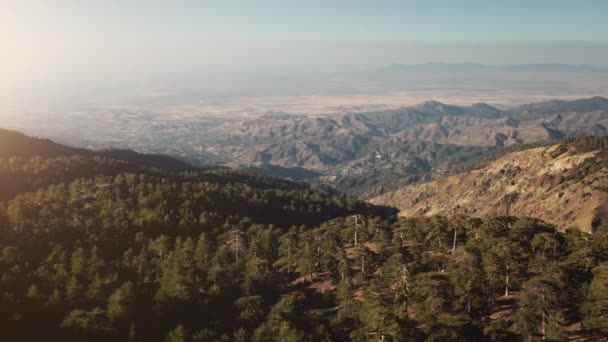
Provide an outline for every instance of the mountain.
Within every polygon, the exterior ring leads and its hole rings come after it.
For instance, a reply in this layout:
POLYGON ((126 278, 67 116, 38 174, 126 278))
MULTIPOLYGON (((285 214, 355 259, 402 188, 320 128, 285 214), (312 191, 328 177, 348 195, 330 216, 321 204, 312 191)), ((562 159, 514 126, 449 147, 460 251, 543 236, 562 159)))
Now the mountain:
POLYGON ((187 123, 161 123, 155 115, 128 113, 111 118, 122 125, 129 122, 133 131, 138 126, 146 125, 136 143, 125 144, 116 136, 116 144, 92 145, 76 136, 69 141, 84 141, 81 146, 138 146, 140 151, 162 151, 176 157, 154 154, 145 154, 119 149, 88 151, 53 143, 43 139, 27 139, 18 133, 0 132, 0 152, 7 156, 30 156, 29 150, 41 143, 48 150, 38 149, 42 157, 80 155, 98 156, 162 169, 189 170, 193 168, 188 162, 208 168, 216 168, 213 164, 221 163, 246 168, 267 165, 257 169, 260 173, 324 184, 366 198, 377 195, 392 186, 432 179, 434 174, 461 167, 460 163, 470 163, 481 154, 493 154, 504 147, 556 140, 571 136, 608 135, 608 100, 600 97, 570 101, 548 101, 509 108, 498 108, 485 103, 461 106, 429 101, 414 106, 365 112, 341 113, 313 116, 274 112, 251 118, 215 119, 198 123, 196 117, 188 118, 187 123), (291 172, 285 172, 291 168, 307 169, 318 175, 304 178, 291 172), (129 121, 132 117, 138 117, 137 123, 129 121), (269 173, 271 166, 276 173, 269 173))
POLYGON ((195 169, 194 167, 186 162, 176 158, 169 156, 157 154, 143 154, 131 150, 119 149, 107 149, 93 152, 95 155, 112 159, 125 161, 154 168, 158 168, 168 170, 182 171, 195 169))
POLYGON ((0 128, 0 157, 4 158, 13 157, 30 157, 34 156, 49 157, 53 157, 77 154, 89 154, 88 150, 68 147, 54 142, 47 139, 31 137, 19 132, 0 128))
POLYGON ((311 170, 303 168, 297 167, 282 167, 277 165, 267 164, 259 164, 261 165, 251 166, 242 169, 245 171, 248 171, 267 176, 293 180, 296 181, 306 180, 316 178, 321 176, 322 174, 318 172, 311 170))
POLYGON ((528 64, 502 65, 492 65, 468 63, 453 63, 431 62, 433 63, 415 64, 403 64, 395 63, 387 66, 379 71, 383 73, 393 74, 406 73, 434 72, 441 73, 452 73, 505 72, 568 72, 577 73, 606 72, 605 68, 586 64, 554 64, 550 63, 528 64))
POLYGON ((206 133, 202 141, 219 154, 226 155, 236 162, 247 163, 261 162, 290 167, 295 166, 325 171, 369 155, 364 150, 398 137, 404 143, 420 141, 471 146, 503 146, 532 143, 571 136, 608 134, 608 99, 594 96, 594 98, 569 101, 551 101, 531 104, 503 110, 481 103, 468 106, 453 106, 434 101, 429 101, 416 106, 383 111, 316 117, 292 116, 267 116, 223 125, 206 133))
POLYGON ((195 168, 187 163, 178 159, 169 156, 154 154, 143 154, 131 150, 115 149, 110 149, 95 151, 79 148, 71 147, 56 143, 47 139, 28 136, 20 132, 0 128, 0 158, 17 157, 31 158, 32 157, 64 157, 77 155, 86 156, 96 156, 138 164, 143 166, 174 170, 190 170, 195 168))
POLYGON ((310 182, 320 182, 348 192, 366 197, 375 195, 396 184, 402 185, 430 178, 433 173, 460 167, 459 163, 468 163, 481 155, 492 154, 505 147, 551 141, 567 137, 608 134, 608 99, 599 97, 569 101, 547 101, 509 108, 499 108, 483 103, 464 106, 450 105, 435 101, 428 101, 415 106, 379 111, 319 116, 290 115, 285 113, 274 113, 256 118, 226 123, 206 132, 196 139, 201 142, 201 149, 242 166, 265 164, 289 168, 306 168, 323 175, 306 180, 310 182))
POLYGON ((569 101, 559 100, 555 100, 528 104, 516 107, 506 111, 507 115, 519 120, 534 119, 548 115, 553 115, 565 113, 581 113, 605 111, 608 111, 608 99, 601 97, 594 97, 587 99, 581 99, 569 101))
MULTIPOLYGON (((253 185, 261 189, 277 187, 287 190, 305 189, 304 185, 262 175, 255 173, 232 170, 222 166, 194 166, 170 156, 138 153, 130 150, 110 149, 95 151, 70 147, 56 143, 51 140, 31 137, 19 132, 0 129, 0 197, 0 201, 10 199, 19 194, 45 188, 54 184, 69 183, 77 179, 99 176, 114 176, 126 173, 138 174, 142 173, 160 176, 189 172, 195 180, 224 184, 237 182, 253 185)), ((311 174, 312 171, 302 170, 299 174, 311 174)))
POLYGON ((302 167, 322 171, 326 171, 339 166, 343 163, 350 162, 369 155, 364 150, 389 140, 392 136, 409 128, 432 124, 444 117, 482 118, 489 119, 499 118, 501 114, 498 109, 486 104, 478 104, 466 107, 446 105, 433 100, 414 107, 405 107, 395 110, 340 115, 321 117, 287 116, 267 116, 235 123, 229 123, 207 132, 201 139, 219 154, 227 155, 236 162, 247 163, 267 163, 290 167, 302 167))
MULTIPOLYGON (((608 330, 604 307, 608 274, 608 225, 595 222, 593 234, 574 230, 563 233, 541 220, 508 216, 480 218, 462 216, 398 218, 390 207, 375 206, 335 191, 241 171, 161 168, 145 156, 115 151, 104 156, 9 132, 13 140, 25 145, 1 145, 0 178, 5 182, 0 189, 0 323, 4 339, 12 341, 62 340, 67 341, 334 341, 405 340, 501 340, 585 338, 600 339, 608 330), (4 185, 26 184, 8 197, 4 185), (543 323, 548 315, 558 319, 543 323)), ((601 193, 591 188, 605 184, 607 139, 581 138, 556 146, 525 150, 499 158, 486 172, 496 176, 509 174, 515 186, 567 186, 560 198, 571 200, 564 210, 582 200, 584 214, 601 193), (527 161, 516 153, 529 153, 527 161)), ((462 146, 443 147, 424 142, 411 146, 413 154, 460 154, 462 146)), ((480 186, 491 192, 493 184, 484 177, 480 186)), ((465 206, 474 208, 487 198, 481 197, 465 206)), ((515 204, 521 196, 511 193, 506 199, 515 204)), ((262 165, 262 169, 278 173, 285 171, 262 165)))
POLYGON ((577 227, 585 231, 592 231, 604 222, 608 222, 608 137, 598 138, 593 137, 572 139, 563 143, 508 153, 480 169, 424 183, 412 185, 384 194, 371 200, 374 204, 393 205, 399 208, 401 216, 432 215, 464 215, 485 216, 508 215, 537 217, 553 224, 562 229, 577 227))
POLYGON ((478 117, 474 118, 461 115, 453 116, 444 116, 431 123, 420 125, 402 131, 398 134, 408 139, 429 140, 441 143, 478 146, 507 146, 515 144, 523 144, 562 138, 569 136, 594 135, 603 135, 608 134, 608 100, 600 97, 569 101, 552 101, 530 104, 502 111, 494 117, 478 117))
POLYGON ((482 103, 475 104, 471 106, 456 106, 444 104, 436 101, 428 101, 416 106, 410 107, 403 107, 396 110, 362 113, 361 115, 372 123, 391 132, 398 132, 413 127, 434 122, 439 119, 445 117, 486 118, 497 118, 501 116, 498 109, 486 104, 482 103))

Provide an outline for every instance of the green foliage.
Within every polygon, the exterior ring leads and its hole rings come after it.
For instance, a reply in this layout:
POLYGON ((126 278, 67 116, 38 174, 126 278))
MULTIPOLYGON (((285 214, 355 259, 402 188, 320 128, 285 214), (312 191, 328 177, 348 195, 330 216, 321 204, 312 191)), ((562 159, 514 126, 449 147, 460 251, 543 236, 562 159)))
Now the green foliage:
POLYGON ((524 283, 522 287, 521 296, 521 307, 515 316, 515 331, 530 338, 539 337, 552 340, 560 340, 564 338, 563 331, 565 320, 565 301, 567 297, 563 295, 565 284, 559 271, 554 269, 551 269, 547 272, 534 277, 524 283))
POLYGON ((34 340, 241 341, 306 341, 511 340, 525 338, 563 339, 566 325, 581 321, 590 336, 601 336, 606 330, 608 226, 598 226, 593 234, 571 231, 561 233, 539 220, 512 217, 480 218, 457 217, 397 218, 384 208, 378 208, 342 194, 314 190, 299 184, 225 170, 180 172, 144 167, 99 157, 77 156, 46 158, 8 158, 0 160, 0 176, 17 184, 0 204, 0 327, 6 340, 34 340))
POLYGON ((136 296, 133 285, 129 280, 120 287, 109 297, 106 311, 107 315, 112 322, 128 321, 132 318, 134 313, 136 296))
POLYGON ((187 342, 190 340, 187 335, 186 331, 182 325, 179 325, 168 334, 164 341, 167 342, 187 342))
POLYGON ((585 300, 582 304, 583 319, 583 323, 586 328, 608 331, 608 263, 604 263, 597 267, 593 271, 593 279, 586 290, 585 300))
POLYGON ((103 310, 99 308, 95 308, 90 311, 79 309, 70 312, 63 320, 61 327, 67 328, 77 335, 81 335, 98 334, 106 332, 110 329, 109 325, 107 324, 103 310))

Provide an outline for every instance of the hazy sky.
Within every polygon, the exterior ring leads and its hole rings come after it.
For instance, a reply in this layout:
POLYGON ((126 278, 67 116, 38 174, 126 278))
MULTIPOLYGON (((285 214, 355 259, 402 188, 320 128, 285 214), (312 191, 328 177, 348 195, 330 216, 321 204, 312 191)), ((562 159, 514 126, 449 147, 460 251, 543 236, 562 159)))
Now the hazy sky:
POLYGON ((266 71, 290 71, 366 69, 392 63, 421 63, 434 61, 503 64, 530 63, 575 63, 606 64, 608 60, 608 0, 525 0, 492 1, 438 0, 430 1, 286 0, 210 1, 46 0, 0 0, 0 90, 6 96, 38 91, 50 91, 69 86, 104 84, 128 80, 210 74, 217 72, 266 71))

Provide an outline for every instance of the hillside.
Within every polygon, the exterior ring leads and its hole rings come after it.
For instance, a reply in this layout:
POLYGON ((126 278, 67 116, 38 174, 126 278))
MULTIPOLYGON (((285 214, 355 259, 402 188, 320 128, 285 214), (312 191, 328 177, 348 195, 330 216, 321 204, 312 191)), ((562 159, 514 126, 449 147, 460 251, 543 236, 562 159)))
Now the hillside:
POLYGON ((60 183, 69 182, 79 178, 101 175, 111 176, 123 173, 132 172, 165 173, 171 171, 185 171, 204 170, 192 166, 180 160, 168 156, 143 154, 128 150, 109 149, 98 151, 94 151, 61 145, 47 139, 32 137, 15 131, 0 129, 0 201, 9 199, 20 193, 32 191, 60 183))
MULTIPOLYGON (((316 190, 304 184, 227 169, 175 171, 96 155, 41 156, 42 152, 31 148, 28 156, 3 158, 0 164, 5 185, 22 184, 11 196, 4 192, 0 207, 0 324, 4 338, 13 341, 61 340, 66 341, 356 341, 382 340, 387 341, 450 340, 495 340, 595 338, 606 335, 608 321, 604 315, 608 274, 608 225, 597 225, 594 235, 574 230, 563 234, 540 220, 511 217, 474 218, 462 217, 397 218, 393 209, 369 204, 331 190, 316 190), (546 300, 536 300, 541 292, 546 300)), ((605 162, 589 163, 593 158, 607 160, 602 139, 580 139, 555 149, 544 149, 561 162, 552 166, 558 171, 578 164, 577 172, 567 173, 573 182, 603 173, 605 162)), ((58 147, 49 141, 38 146, 44 150, 58 147)), ((302 172, 269 168, 267 172, 302 172)))
POLYGON ((461 106, 428 101, 415 106, 361 113, 340 113, 317 116, 293 115, 282 113, 224 123, 195 137, 200 146, 199 151, 244 167, 251 165, 263 164, 310 169, 323 175, 306 181, 319 182, 365 198, 380 194, 388 187, 430 179, 433 174, 460 167, 481 155, 492 154, 505 147, 544 142, 570 137, 608 134, 608 100, 600 97, 568 101, 548 101, 507 108, 499 108, 483 103, 461 106))
MULTIPOLYGON (((305 181, 326 185, 366 198, 380 194, 391 186, 400 186, 423 180, 470 162, 481 155, 492 154, 505 147, 552 141, 570 137, 608 134, 608 100, 602 96, 568 101, 560 100, 547 101, 505 108, 483 103, 468 105, 455 105, 432 101, 400 108, 358 112, 354 110, 318 115, 303 115, 280 112, 223 118, 214 118, 212 124, 197 116, 188 117, 188 124, 162 123, 158 117, 128 112, 127 118, 137 117, 137 127, 135 122, 108 118, 109 122, 118 121, 117 126, 130 127, 127 134, 143 135, 140 140, 134 141, 134 136, 125 137, 131 144, 112 144, 123 140, 113 134, 105 134, 108 141, 104 146, 137 146, 139 151, 162 151, 180 159, 156 155, 144 155, 126 150, 95 151, 94 155, 134 162, 158 168, 184 170, 190 167, 181 160, 201 165, 221 163, 247 169, 259 165, 270 165, 287 169, 269 171, 270 166, 258 170, 264 174, 285 175, 295 180, 302 177, 292 172, 301 168, 317 173, 318 177, 305 176, 305 181)), ((87 151, 49 144, 43 156, 82 154, 87 151)), ((27 152, 28 144, 11 144, 23 149, 11 155, 20 155, 27 152)), ((85 139, 80 146, 90 146, 85 139)), ((0 146, 6 147, 10 144, 1 142, 0 146)), ((69 141, 82 141, 75 137, 69 141)))
POLYGON ((530 104, 502 110, 483 103, 467 106, 455 106, 433 101, 429 101, 416 106, 376 112, 331 115, 320 117, 312 117, 292 115, 266 116, 254 119, 228 123, 207 132, 200 140, 211 150, 228 156, 235 161, 246 163, 264 162, 285 166, 295 166, 321 170, 327 170, 369 155, 365 150, 371 145, 377 145, 397 137, 405 143, 425 141, 443 144, 453 144, 473 146, 504 146, 542 141, 569 136, 608 134, 608 100, 600 97, 570 101, 552 101, 530 104))
POLYGON ((371 203, 393 205, 399 208, 401 216, 432 215, 456 215, 460 214, 479 216, 511 215, 536 217, 552 223, 561 229, 576 227, 585 231, 591 231, 608 220, 608 167, 606 151, 608 144, 608 138, 579 138, 560 144, 534 148, 507 154, 480 169, 424 183, 407 186, 372 199, 371 203))
POLYGON ((48 158, 49 157, 65 157, 78 155, 81 156, 100 157, 134 163, 142 166, 156 168, 179 171, 180 170, 192 170, 196 168, 181 160, 169 156, 156 154, 143 154, 131 150, 117 149, 109 149, 94 151, 81 148, 76 148, 56 143, 47 139, 28 136, 20 132, 0 128, 0 158, 19 157, 25 158, 38 157, 48 158))
POLYGON ((79 154, 89 154, 90 152, 84 149, 71 148, 54 142, 47 139, 31 137, 19 132, 0 128, 0 158, 15 157, 31 157, 35 156, 48 157, 54 157, 79 154))

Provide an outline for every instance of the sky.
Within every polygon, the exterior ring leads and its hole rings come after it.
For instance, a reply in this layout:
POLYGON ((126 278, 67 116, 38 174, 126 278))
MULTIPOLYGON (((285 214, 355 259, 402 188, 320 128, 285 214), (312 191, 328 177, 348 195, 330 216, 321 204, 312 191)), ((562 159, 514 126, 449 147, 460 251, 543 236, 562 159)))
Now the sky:
POLYGON ((391 63, 462 62, 493 64, 541 63, 606 64, 608 60, 608 1, 600 0, 511 0, 507 1, 439 0, 430 1, 352 0, 298 0, 186 1, 130 0, 0 0, 0 89, 5 97, 37 91, 42 92, 65 88, 109 84, 126 81, 227 73, 266 72, 305 72, 325 70, 357 70, 380 67, 391 63))
POLYGON ((201 40, 221 41, 230 40, 263 40, 404 41, 523 41, 608 40, 608 24, 605 19, 608 8, 608 2, 601 0, 566 1, 562 0, 513 0, 509 1, 475 0, 392 1, 330 0, 321 1, 269 0, 174 1, 59 0, 51 1, 3 0, 9 24, 17 24, 17 30, 42 33, 59 40, 72 40, 82 38, 97 40, 131 39, 135 36, 154 41, 180 40, 184 41, 201 40))

